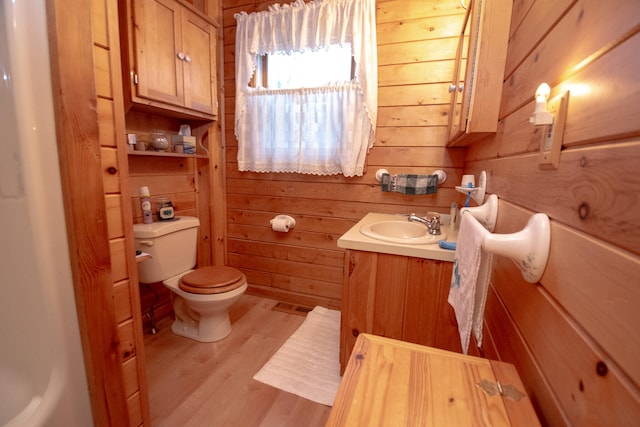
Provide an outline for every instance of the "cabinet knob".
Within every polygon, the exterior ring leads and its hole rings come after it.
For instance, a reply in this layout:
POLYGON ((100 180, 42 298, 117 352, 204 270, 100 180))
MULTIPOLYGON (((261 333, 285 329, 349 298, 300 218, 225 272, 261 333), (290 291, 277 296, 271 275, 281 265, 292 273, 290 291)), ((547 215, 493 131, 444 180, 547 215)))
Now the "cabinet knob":
POLYGON ((464 88, 464 83, 460 83, 457 87, 455 84, 450 84, 449 89, 449 93, 452 93, 456 91, 456 88, 459 92, 463 92, 464 88))
POLYGON ((185 55, 184 60, 185 62, 190 63, 192 59, 190 55, 186 54, 188 55, 185 55))
POLYGON ((182 52, 178 52, 177 55, 178 59, 183 60, 185 59, 185 54, 182 52))

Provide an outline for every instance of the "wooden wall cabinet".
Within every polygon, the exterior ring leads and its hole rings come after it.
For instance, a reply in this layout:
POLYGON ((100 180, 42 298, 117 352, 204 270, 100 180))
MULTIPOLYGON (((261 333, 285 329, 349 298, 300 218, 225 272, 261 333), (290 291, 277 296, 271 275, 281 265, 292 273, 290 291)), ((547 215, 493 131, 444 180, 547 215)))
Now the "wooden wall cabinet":
POLYGON ((512 0, 471 0, 463 24, 459 39, 452 81, 449 89, 451 93, 448 128, 448 146, 466 146, 497 131, 509 35, 512 6, 512 0), (465 40, 468 36, 468 42, 465 50, 465 40), (466 67, 463 63, 466 56, 466 67))
POLYGON ((125 97, 133 108, 157 110, 177 117, 212 120, 216 118, 218 109, 216 67, 216 28, 210 19, 188 5, 175 0, 126 0, 126 13, 121 17, 122 45, 129 47, 123 51, 123 80, 125 84, 125 97))
POLYGON ((350 354, 360 333, 368 333, 448 350, 460 352, 461 346, 454 313, 452 308, 447 302, 453 263, 444 261, 417 258, 363 251, 347 250, 345 256, 345 274, 343 287, 340 358, 341 370, 345 369, 350 354))

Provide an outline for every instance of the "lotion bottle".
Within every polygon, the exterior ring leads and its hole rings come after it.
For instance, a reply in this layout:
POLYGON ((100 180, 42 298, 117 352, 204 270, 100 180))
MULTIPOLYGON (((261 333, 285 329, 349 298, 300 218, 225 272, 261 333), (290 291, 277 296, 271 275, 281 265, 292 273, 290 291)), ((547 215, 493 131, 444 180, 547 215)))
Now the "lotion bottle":
POLYGON ((140 187, 139 192, 140 196, 142 213, 143 219, 143 223, 148 224, 152 223, 153 221, 151 203, 150 199, 150 195, 148 187, 140 187))

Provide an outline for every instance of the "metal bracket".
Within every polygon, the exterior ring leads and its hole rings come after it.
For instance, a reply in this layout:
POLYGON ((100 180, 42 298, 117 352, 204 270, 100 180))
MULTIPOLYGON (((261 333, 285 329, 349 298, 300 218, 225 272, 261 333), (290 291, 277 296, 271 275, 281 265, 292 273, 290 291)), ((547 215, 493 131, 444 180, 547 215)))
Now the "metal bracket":
POLYGON ((495 383, 485 379, 476 384, 477 386, 484 390, 488 394, 491 396, 498 394, 503 397, 509 398, 515 401, 520 400, 527 395, 525 394, 512 385, 503 385, 498 381, 495 383))

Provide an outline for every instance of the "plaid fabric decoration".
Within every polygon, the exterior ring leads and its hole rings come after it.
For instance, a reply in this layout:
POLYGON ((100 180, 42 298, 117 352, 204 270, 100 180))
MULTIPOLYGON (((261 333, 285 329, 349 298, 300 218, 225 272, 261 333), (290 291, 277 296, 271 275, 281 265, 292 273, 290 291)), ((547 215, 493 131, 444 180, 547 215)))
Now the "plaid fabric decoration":
POLYGON ((438 176, 436 175, 399 174, 383 174, 382 176, 381 187, 383 192, 395 192, 414 195, 432 194, 437 193, 438 176))

